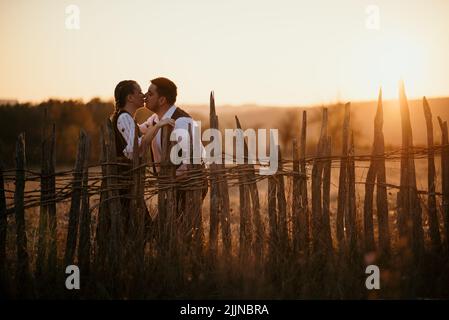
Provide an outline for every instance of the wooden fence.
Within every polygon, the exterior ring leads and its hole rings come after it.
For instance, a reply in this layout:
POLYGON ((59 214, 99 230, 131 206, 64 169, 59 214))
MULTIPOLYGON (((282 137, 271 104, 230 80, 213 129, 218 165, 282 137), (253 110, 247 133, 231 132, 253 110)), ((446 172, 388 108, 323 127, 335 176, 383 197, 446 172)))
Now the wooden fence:
MULTIPOLYGON (((428 143, 426 148, 414 148, 407 100, 402 86, 400 94, 402 149, 390 152, 385 151, 382 98, 380 92, 374 126, 374 138, 371 155, 356 156, 354 150, 354 136, 351 131, 350 104, 346 104, 342 132, 342 150, 339 156, 332 156, 332 138, 328 132, 328 111, 323 108, 321 129, 315 157, 306 158, 307 112, 303 112, 300 139, 292 142, 292 160, 285 160, 285 154, 280 155, 278 172, 270 176, 260 176, 254 164, 235 165, 213 164, 206 169, 196 164, 189 165, 187 178, 178 179, 169 158, 171 145, 169 128, 162 128, 162 158, 158 176, 148 172, 153 164, 145 157, 134 156, 127 179, 120 175, 124 172, 116 157, 114 132, 109 121, 101 129, 101 173, 88 165, 90 140, 81 129, 74 170, 55 172, 55 126, 46 124, 42 133, 42 163, 40 172, 28 171, 25 161, 25 137, 22 133, 17 140, 15 168, 8 170, 2 167, 0 171, 0 267, 2 290, 5 295, 32 297, 66 296, 63 286, 65 265, 78 264, 84 279, 91 279, 83 296, 118 297, 146 297, 146 291, 154 288, 139 276, 150 272, 162 295, 176 297, 176 292, 188 282, 198 285, 195 290, 206 296, 218 289, 199 289, 198 283, 220 271, 243 283, 259 276, 265 279, 264 285, 271 283, 288 297, 363 297, 368 295, 363 285, 364 266, 372 262, 405 273, 408 278, 393 296, 421 295, 438 296, 447 294, 449 285, 445 285, 437 292, 422 291, 426 263, 437 263, 447 269, 449 241, 449 143, 447 122, 438 118, 442 141, 441 145, 434 145, 432 114, 427 100, 423 98, 423 110, 427 125, 428 143), (39 220, 36 257, 30 259, 25 210, 39 206, 39 220), (70 200, 64 252, 58 252, 57 203, 70 200), (357 208, 355 170, 355 162, 369 162, 362 208, 357 208), (428 158, 428 190, 417 190, 415 158, 428 158), (400 185, 388 184, 385 163, 390 160, 400 160, 400 185), (338 192, 335 216, 331 209, 331 173, 335 165, 339 167, 338 192), (11 222, 16 228, 16 258, 8 257, 7 230, 11 230, 11 222), (239 200, 238 211, 232 214, 229 188, 238 186, 239 200), (393 218, 387 199, 388 189, 398 190, 393 218), (208 218, 203 215, 203 193, 205 180, 208 184, 209 205, 208 218), (157 205, 149 219, 145 201, 157 195, 157 205), (26 181, 40 181, 40 188, 30 191, 25 188, 26 181), (434 158, 441 157, 441 175, 437 177, 434 158), (266 197, 261 199, 260 184, 267 181, 266 197), (233 229, 231 221, 234 214, 239 216, 238 230, 233 229), (286 188, 286 178, 291 180, 293 188, 286 188), (323 284, 333 282, 331 293, 323 284), (290 285, 287 279, 294 279, 299 285, 290 285), (441 192, 437 192, 437 180, 441 181, 441 192), (393 241, 395 228, 398 232, 398 241, 393 241), (123 194, 122 189, 131 190, 131 195, 123 194), (7 189, 14 182, 15 190, 7 189), (243 273, 232 276, 232 271, 243 273)), ((210 99, 210 128, 220 128, 212 93, 210 99)), ((236 116, 236 127, 241 129, 242 125, 236 116)))

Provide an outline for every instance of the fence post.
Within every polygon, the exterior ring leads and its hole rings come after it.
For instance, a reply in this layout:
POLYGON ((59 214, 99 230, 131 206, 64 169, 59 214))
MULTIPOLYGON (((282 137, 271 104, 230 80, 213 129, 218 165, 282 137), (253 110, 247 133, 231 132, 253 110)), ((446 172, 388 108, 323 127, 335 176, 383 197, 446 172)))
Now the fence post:
POLYGON ((321 137, 317 147, 316 158, 313 163, 312 174, 312 235, 312 243, 313 253, 318 253, 320 245, 319 241, 320 229, 321 205, 321 165, 319 161, 321 146, 321 137))
MULTIPOLYGON (((244 147, 244 164, 238 164, 237 167, 239 190, 239 212, 240 216, 239 257, 241 263, 246 264, 251 253, 251 248, 253 233, 251 219, 250 196, 248 184, 248 176, 247 174, 249 167, 246 160, 247 153, 244 147)), ((243 132, 236 117, 237 129, 236 142, 244 140, 243 132)))
MULTIPOLYGON (((186 195, 185 208, 185 214, 188 220, 188 243, 190 246, 188 254, 191 260, 192 266, 192 274, 195 279, 197 279, 203 266, 203 252, 204 238, 202 220, 202 196, 204 179, 201 165, 194 162, 193 147, 193 132, 192 125, 189 123, 190 151, 190 162, 188 166, 189 175, 193 180, 193 187, 185 190, 186 195)), ((199 133, 196 133, 194 138, 199 139, 197 135, 199 133)))
POLYGON ((68 229, 65 254, 64 259, 64 266, 72 265, 74 262, 74 256, 76 251, 77 237, 79 224, 81 192, 82 186, 83 174, 86 151, 86 133, 81 129, 79 136, 77 153, 74 170, 72 186, 71 203, 69 218, 68 229))
MULTIPOLYGON (((253 220, 252 222, 254 226, 255 230, 253 240, 253 247, 256 259, 256 265, 258 265, 258 260, 259 262, 263 255, 264 226, 260 213, 260 207, 259 194, 257 186, 254 164, 249 163, 249 159, 248 146, 245 140, 244 143, 244 151, 245 159, 248 159, 248 163, 246 167, 246 178, 248 183, 247 185, 251 199, 252 215, 253 220)), ((239 120, 237 116, 235 116, 236 123, 237 129, 243 130, 239 120)))
MULTIPOLYGON (((222 236, 224 253, 229 258, 232 253, 232 237, 230 221, 231 221, 230 212, 230 207, 229 192, 226 175, 220 173, 219 180, 219 191, 220 197, 219 201, 220 205, 220 211, 219 209, 220 216, 219 220, 221 225, 222 236)), ((225 169, 224 163, 218 166, 221 170, 225 169)))
POLYGON ((281 173, 277 175, 277 195, 278 213, 279 243, 282 249, 283 254, 288 254, 290 248, 288 231, 287 208, 287 203, 285 193, 285 188, 283 172, 283 161, 280 146, 278 146, 279 163, 277 171, 281 173))
POLYGON ((104 140, 106 161, 107 199, 107 206, 109 207, 110 221, 110 229, 107 235, 108 242, 108 255, 113 279, 111 289, 117 291, 117 289, 114 282, 120 279, 123 254, 120 245, 123 241, 121 220, 122 216, 122 209, 121 202, 119 198, 120 195, 117 186, 121 186, 117 178, 118 174, 117 165, 117 157, 114 130, 112 126, 112 122, 108 120, 103 126, 104 134, 104 140))
POLYGON ((48 241, 49 245, 48 254, 48 263, 50 276, 52 281, 56 281, 56 275, 58 267, 57 264, 57 227, 56 204, 56 177, 55 173, 56 161, 56 152, 55 148, 56 144, 56 135, 55 124, 52 124, 51 134, 49 138, 49 143, 47 151, 48 155, 46 158, 47 162, 48 176, 47 184, 48 190, 48 215, 49 237, 48 241))
POLYGON ((144 172, 141 168, 141 159, 139 150, 138 135, 138 128, 136 125, 133 144, 132 187, 132 191, 129 212, 129 218, 130 224, 128 227, 129 232, 126 237, 128 240, 132 241, 133 252, 132 253, 134 260, 133 262, 139 266, 143 264, 144 244, 144 217, 143 213, 144 211, 142 206, 143 188, 141 176, 144 172))
MULTIPOLYGON (((41 183, 41 198, 39 221, 38 250, 36 264, 35 277, 39 286, 43 283, 45 278, 51 281, 56 281, 57 257, 57 250, 56 227, 57 223, 56 214, 56 203, 55 199, 56 195, 55 158, 55 124, 53 124, 49 136, 47 132, 48 120, 47 109, 45 109, 42 133, 41 183), (44 277, 44 271, 46 274, 44 277)), ((48 283, 46 283, 47 288, 39 288, 39 292, 43 289, 48 289, 48 283)))
POLYGON ((447 122, 438 117, 442 137, 441 159, 441 173, 442 189, 443 197, 442 201, 443 207, 443 216, 445 231, 446 245, 446 249, 449 250, 449 138, 447 122))
POLYGON ((401 170, 401 183, 400 194, 398 206, 398 217, 400 236, 404 237, 409 241, 407 245, 411 245, 415 258, 421 256, 423 249, 423 244, 422 213, 417 192, 415 166, 413 155, 413 139, 408 104, 403 82, 401 82, 399 94, 401 111, 402 127, 402 139, 401 170))
POLYGON ((17 255, 17 277, 16 279, 18 287, 18 291, 22 297, 31 295, 31 279, 29 265, 29 259, 27 249, 27 239, 24 212, 24 200, 25 178, 25 169, 26 165, 25 154, 25 133, 21 133, 18 138, 16 145, 16 182, 14 199, 15 209, 16 231, 17 255))
POLYGON ((434 140, 433 129, 432 114, 427 99, 423 96, 423 108, 426 121, 427 133, 428 150, 427 154, 428 158, 428 207, 429 229, 429 233, 432 245, 433 252, 441 252, 441 239, 440 235, 436 204, 436 198, 435 191, 436 193, 435 178, 436 173, 435 166, 435 161, 434 140))
MULTIPOLYGON (((210 209, 209 232, 209 254, 212 260, 215 261, 218 247, 218 237, 219 215, 220 206, 219 189, 218 177, 216 172, 218 168, 217 164, 210 164, 210 209)), ((211 91, 210 98, 210 128, 218 129, 218 119, 216 114, 215 107, 214 93, 211 91)), ((214 157, 215 153, 210 155, 214 157)), ((211 152, 214 153, 215 149, 211 152)))
POLYGON ((355 173, 354 148, 354 138, 352 130, 351 132, 349 143, 348 159, 348 163, 347 196, 347 207, 345 219, 347 232, 346 237, 349 242, 349 252, 352 259, 357 255, 358 251, 358 240, 357 233, 356 216, 357 212, 356 203, 355 173))
MULTIPOLYGON (((133 153, 132 166, 132 185, 131 198, 128 215, 124 214, 125 208, 122 208, 121 219, 117 219, 115 228, 119 233, 121 229, 120 222, 125 215, 128 217, 130 223, 127 227, 127 232, 125 236, 127 246, 131 249, 128 253, 127 260, 130 264, 129 267, 132 273, 131 277, 133 285, 133 290, 132 297, 142 297, 144 284, 140 276, 143 274, 144 266, 145 242, 145 224, 146 206, 144 198, 145 165, 147 152, 140 156, 140 150, 138 138, 139 134, 139 129, 137 124, 134 129, 133 153)), ((117 246, 121 246, 120 241, 118 241, 117 246)), ((119 268, 122 266, 119 262, 119 268)))
POLYGON ((275 270, 277 265, 278 257, 277 259, 279 239, 278 230, 278 219, 276 197, 276 178, 272 175, 268 177, 268 203, 267 210, 268 208, 269 228, 269 253, 270 265, 273 272, 277 272, 275 270))
POLYGON ((301 134, 300 157, 300 163, 301 173, 303 176, 300 181, 301 195, 301 206, 299 226, 300 228, 300 249, 304 251, 306 258, 309 254, 310 240, 310 224, 308 202, 307 180, 306 161, 306 148, 307 126, 307 111, 303 111, 301 134))
MULTIPOLYGON (((278 177, 277 173, 268 177, 268 213, 270 229, 269 236, 269 251, 270 249, 269 258, 269 266, 271 267, 270 271, 274 277, 274 280, 277 279, 277 275, 279 275, 278 266, 281 246, 280 237, 280 228, 279 209, 277 195, 279 186, 277 181, 278 177)), ((274 137, 272 140, 270 134, 270 151, 279 150, 279 145, 271 145, 271 141, 274 141, 274 137)), ((281 160, 279 158, 279 163, 281 160)), ((278 166, 278 171, 280 169, 278 166)))
POLYGON ((174 258, 176 254, 177 229, 176 220, 176 212, 177 212, 175 187, 173 187, 175 172, 174 168, 170 161, 170 148, 171 150, 170 136, 172 129, 171 127, 163 126, 161 134, 162 149, 161 162, 161 169, 159 177, 160 179, 159 184, 160 186, 158 196, 160 214, 162 214, 161 224, 163 234, 161 234, 163 243, 162 244, 170 258, 174 258))
POLYGON ((376 174, 376 167, 375 163, 374 156, 375 147, 373 147, 373 154, 371 159, 369 168, 367 174, 365 185, 364 213, 364 248, 366 252, 374 251, 375 249, 374 235, 373 214, 373 204, 374 190, 376 174))
POLYGON ((390 233, 388 215, 388 205, 386 181, 385 154, 383 127, 383 117, 382 94, 382 89, 379 92, 377 112, 375 118, 375 128, 374 139, 377 141, 375 158, 377 178, 377 186, 376 190, 377 194, 376 199, 377 209, 379 240, 379 245, 381 252, 385 257, 389 257, 390 253, 390 233))
POLYGON ((337 218, 337 229, 336 227, 339 250, 342 251, 345 247, 345 239, 344 222, 344 218, 348 209, 346 204, 346 200, 348 191, 347 189, 348 185, 347 181, 348 169, 348 148, 350 125, 350 103, 346 103, 345 106, 344 119, 342 133, 342 151, 340 163, 339 183, 338 190, 337 218))
POLYGON ((102 177, 100 191, 100 200, 98 212, 98 217, 95 241, 95 246, 96 248, 94 260, 95 270, 96 276, 103 278, 105 270, 104 271, 104 266, 108 264, 108 238, 110 227, 110 221, 111 217, 108 202, 108 191, 109 187, 107 177, 107 153, 105 141, 105 130, 103 125, 100 132, 100 141, 101 153, 100 157, 101 169, 101 175, 102 177))
MULTIPOLYGON (((165 196, 166 224, 165 229, 168 237, 167 242, 167 255, 164 263, 167 263, 166 268, 172 270, 174 278, 168 279, 170 286, 175 283, 179 283, 179 281, 183 281, 185 267, 182 261, 184 245, 182 236, 180 235, 185 231, 180 224, 181 218, 178 212, 178 198, 177 189, 175 185, 176 181, 176 169, 170 158, 170 151, 174 144, 170 140, 170 136, 173 128, 169 126, 164 126, 161 130, 162 147, 161 149, 162 153, 161 162, 164 169, 162 177, 166 181, 162 186, 166 189, 165 196)), ((172 288, 168 290, 173 290, 173 286, 172 288)))
POLYGON ((245 171, 246 171, 246 165, 238 165, 237 170, 238 168, 239 196, 240 230, 239 243, 240 243, 239 252, 239 258, 242 263, 246 263, 250 254, 250 251, 252 239, 252 233, 250 211, 250 198, 245 171))
POLYGON ((78 263, 81 271, 83 269, 83 274, 89 276, 90 272, 90 261, 91 241, 90 232, 91 222, 91 218, 89 204, 89 179, 88 174, 89 168, 88 164, 90 148, 90 141, 89 137, 86 137, 85 155, 84 159, 83 174, 83 178, 81 200, 80 226, 80 230, 78 252, 78 263))
MULTIPOLYGON (((377 132, 378 132, 379 112, 379 107, 381 103, 381 90, 379 96, 378 107, 377 112, 374 123, 374 138, 371 157, 370 164, 367 174, 365 185, 364 212, 364 248, 366 252, 369 252, 375 250, 374 232, 373 217, 373 204, 374 192, 377 170, 378 169, 376 156, 381 156, 378 153, 378 144, 379 144, 377 132)), ((379 235, 381 231, 379 222, 379 235)))
POLYGON ((4 167, 3 169, 3 164, 0 160, 0 285, 3 286, 6 274, 5 275, 6 269, 6 248, 7 222, 6 205, 5 186, 3 173, 4 167))
POLYGON ((333 250, 330 222, 330 191, 331 183, 332 147, 332 143, 331 136, 327 136, 324 152, 325 159, 323 169, 323 217, 323 233, 325 246, 327 254, 332 254, 333 250))
POLYGON ((293 237, 292 235, 293 247, 293 252, 296 256, 300 252, 303 244, 301 242, 301 229, 300 231, 301 223, 301 209, 302 211, 301 202, 301 184, 299 164, 298 145, 297 140, 293 138, 292 145, 293 171, 293 177, 292 200, 292 229, 293 237))
POLYGON ((48 157, 49 143, 47 135, 47 107, 44 110, 44 115, 42 132, 41 143, 41 182, 40 180, 41 193, 40 198, 41 202, 40 206, 39 223, 38 248, 35 277, 39 281, 43 277, 44 271, 48 272, 48 265, 46 265, 48 256, 48 243, 49 233, 48 216, 49 178, 48 157))
MULTIPOLYGON (((231 221, 230 212, 230 207, 229 192, 227 180, 226 176, 224 174, 220 174, 219 179, 220 208, 219 212, 220 216, 219 220, 221 225, 222 236, 223 242, 223 247, 225 254, 228 258, 232 255, 232 237, 230 221, 231 221)), ((224 163, 217 166, 222 170, 226 169, 224 163)))
POLYGON ((322 113, 322 122, 321 131, 316 153, 316 158, 314 161, 312 172, 312 223, 313 249, 314 253, 323 252, 323 241, 324 239, 322 235, 323 229, 322 192, 322 184, 323 162, 322 158, 325 154, 327 131, 328 115, 327 108, 323 108, 322 113))
MULTIPOLYGON (((169 237, 167 233, 167 202, 166 197, 167 191, 165 186, 161 177, 162 175, 166 180, 166 164, 162 160, 164 153, 162 153, 161 158, 160 167, 158 177, 158 213, 158 244, 160 252, 162 256, 167 254, 168 249, 168 245, 167 245, 169 237)), ((162 139, 163 135, 165 126, 160 129, 161 130, 161 148, 165 140, 162 139)))
MULTIPOLYGON (((219 213, 220 217, 218 219, 221 226, 223 244, 223 248, 226 258, 229 259, 232 253, 232 238, 230 220, 230 207, 229 192, 227 180, 226 175, 221 173, 217 173, 219 198, 219 213)), ((213 95, 212 94, 212 98, 211 105, 213 105, 213 112, 215 115, 214 125, 216 126, 215 129, 219 130, 219 120, 215 110, 215 101, 213 95)), ((224 161, 214 167, 217 168, 222 172, 225 170, 225 163, 224 161)))

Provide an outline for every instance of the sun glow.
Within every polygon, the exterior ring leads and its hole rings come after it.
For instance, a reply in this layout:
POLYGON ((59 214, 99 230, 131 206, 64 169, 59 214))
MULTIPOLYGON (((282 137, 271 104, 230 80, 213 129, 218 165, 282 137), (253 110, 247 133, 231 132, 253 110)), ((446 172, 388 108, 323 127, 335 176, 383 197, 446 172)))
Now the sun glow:
POLYGON ((412 97, 417 97, 421 94, 419 86, 425 77, 425 71, 427 67, 427 61, 424 49, 418 43, 413 41, 413 39, 404 37, 391 37, 384 40, 382 38, 377 45, 377 49, 372 54, 373 61, 371 73, 372 79, 376 79, 378 87, 383 87, 383 96, 387 99, 396 99, 398 96, 398 82, 402 80, 406 82, 408 94, 412 97))

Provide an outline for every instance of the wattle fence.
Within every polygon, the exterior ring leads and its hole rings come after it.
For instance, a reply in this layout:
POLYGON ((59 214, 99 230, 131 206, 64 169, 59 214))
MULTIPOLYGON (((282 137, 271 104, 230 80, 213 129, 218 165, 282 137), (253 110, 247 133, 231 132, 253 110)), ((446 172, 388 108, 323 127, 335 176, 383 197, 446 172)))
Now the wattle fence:
MULTIPOLYGON (((114 134, 110 122, 105 122, 101 132, 101 150, 90 150, 88 136, 81 129, 76 160, 73 170, 56 171, 55 154, 55 126, 47 123, 42 133, 42 160, 40 173, 26 168, 24 133, 17 138, 14 169, 0 169, 0 269, 1 293, 8 297, 96 297, 100 298, 247 297, 331 298, 448 297, 449 203, 449 143, 447 122, 437 118, 442 140, 440 146, 434 143, 434 123, 429 104, 423 98, 423 112, 426 120, 428 144, 426 148, 414 148, 408 106, 404 88, 400 89, 402 148, 389 152, 385 151, 382 98, 380 93, 374 125, 374 138, 371 155, 355 155, 351 125, 351 108, 347 102, 342 127, 342 150, 338 156, 332 150, 332 138, 328 132, 328 111, 323 107, 321 130, 315 156, 306 158, 307 128, 307 111, 303 112, 300 140, 293 139, 291 159, 280 155, 277 173, 269 176, 259 175, 257 164, 234 165, 214 164, 206 168, 196 164, 189 165, 187 177, 176 177, 175 167, 170 161, 170 129, 162 128, 162 156, 157 177, 149 171, 153 165, 148 158, 135 156, 128 180, 123 178, 116 155, 114 134), (65 290, 64 283, 66 266, 76 264, 81 271, 82 289, 78 292, 65 290), (382 290, 371 292, 365 288, 365 266, 377 264, 381 271, 382 290), (426 190, 417 189, 415 159, 427 159, 428 185, 426 190), (356 163, 365 162, 369 165, 364 186, 364 199, 357 201, 356 163), (39 208, 37 241, 32 245, 26 230, 31 208, 39 208), (400 161, 400 185, 388 183, 386 161, 400 161), (58 230, 57 203, 69 202, 67 230, 58 230), (101 164, 88 165, 90 152, 101 152, 101 164), (208 183, 208 216, 203 214, 204 181, 208 183), (238 187, 238 208, 232 208, 231 190, 238 187), (386 197, 391 190, 397 191, 397 201, 392 208, 386 197), (332 210, 331 185, 337 188, 336 210, 332 210), (8 247, 7 232, 15 232, 14 248, 8 247), (338 181, 333 181, 331 173, 337 166, 339 173, 338 181), (440 157, 441 169, 438 177, 435 162, 440 157), (123 187, 132 191, 130 197, 121 193, 123 187), (34 189, 26 188, 30 182, 41 186, 34 189), (29 246, 35 246, 35 257, 31 257, 29 246), (123 206, 123 197, 128 197, 127 207, 123 206), (233 217, 237 217, 237 227, 233 227, 233 217), (58 241, 66 241, 64 246, 58 245, 58 241), (266 193, 260 190, 266 183, 266 193)), ((210 127, 220 129, 213 94, 210 96, 210 127)), ((236 127, 242 129, 242 125, 236 116, 236 127)))

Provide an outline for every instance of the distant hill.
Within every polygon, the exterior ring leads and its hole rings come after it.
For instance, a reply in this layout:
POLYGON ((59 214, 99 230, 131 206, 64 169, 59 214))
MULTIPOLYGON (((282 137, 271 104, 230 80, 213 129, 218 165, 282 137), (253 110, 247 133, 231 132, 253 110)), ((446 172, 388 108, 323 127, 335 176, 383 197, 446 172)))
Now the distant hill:
MULTIPOLYGON (((39 164, 41 152, 40 146, 44 108, 48 108, 51 121, 55 122, 57 135, 56 142, 57 161, 61 164, 73 164, 79 131, 83 127, 92 139, 92 161, 98 161, 99 151, 99 130, 102 124, 114 110, 113 103, 94 99, 86 103, 70 100, 65 101, 49 100, 36 105, 26 104, 16 104, 0 107, 0 160, 9 165, 13 165, 15 142, 19 132, 26 132, 27 152, 27 161, 31 164, 39 164)), ((307 143, 307 153, 312 156, 315 152, 321 124, 321 107, 284 107, 245 105, 239 106, 221 106, 217 100, 217 110, 220 128, 235 128, 235 114, 240 118, 243 128, 279 128, 280 143, 285 158, 291 158, 291 147, 293 138, 299 139, 302 111, 306 109, 308 118, 307 143)), ((354 132, 356 154, 369 154, 372 145, 374 120, 377 104, 376 100, 369 102, 352 102, 351 113, 352 128, 354 132)), ((383 101, 384 111, 384 135, 387 148, 396 148, 401 145, 401 125, 398 101, 383 101)), ((411 100, 409 104, 414 140, 415 145, 426 145, 427 141, 426 125, 421 100, 411 100)), ((329 105, 329 132, 332 137, 332 153, 340 154, 344 104, 329 105)), ((443 120, 449 120, 449 98, 431 98, 429 102, 434 118, 434 128, 435 142, 440 144, 440 130, 436 117, 440 116, 443 120)), ((207 129, 209 125, 209 105, 179 105, 196 119, 202 121, 202 130, 207 129)), ((144 121, 150 114, 149 110, 143 109, 137 113, 136 117, 139 122, 144 121)))
MULTIPOLYGON (((234 115, 238 116, 245 128, 277 128, 281 131, 287 127, 293 127, 289 122, 297 122, 296 127, 299 131, 299 123, 303 109, 308 112, 309 126, 308 135, 313 141, 319 133, 321 118, 321 106, 299 107, 240 106, 222 106, 218 105, 217 110, 221 126, 235 127, 234 115)), ((373 139, 374 119, 377 107, 377 100, 367 102, 357 102, 351 103, 352 126, 356 133, 355 138, 356 147, 370 147, 373 139)), ((386 145, 397 146, 401 145, 401 123, 399 101, 394 100, 383 101, 384 113, 384 133, 386 145)), ((427 130, 423 111, 422 100, 409 100, 410 117, 412 124, 414 145, 427 145, 427 130)), ((438 115, 444 120, 449 120, 449 97, 442 98, 428 98, 433 116, 435 142, 440 143, 440 131, 437 119, 438 115)), ((326 106, 330 111, 329 121, 333 122, 341 120, 344 104, 326 106), (336 120, 332 117, 337 114, 336 120)), ((185 109, 203 119, 208 119, 209 107, 205 106, 185 106, 185 109)), ((341 123, 333 123, 337 128, 341 127, 341 123)))
POLYGON ((0 99, 0 106, 9 105, 13 105, 18 104, 18 100, 12 99, 0 99))

